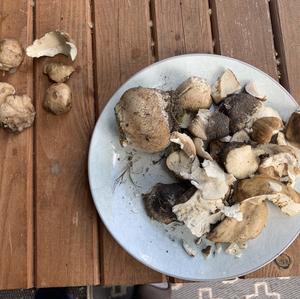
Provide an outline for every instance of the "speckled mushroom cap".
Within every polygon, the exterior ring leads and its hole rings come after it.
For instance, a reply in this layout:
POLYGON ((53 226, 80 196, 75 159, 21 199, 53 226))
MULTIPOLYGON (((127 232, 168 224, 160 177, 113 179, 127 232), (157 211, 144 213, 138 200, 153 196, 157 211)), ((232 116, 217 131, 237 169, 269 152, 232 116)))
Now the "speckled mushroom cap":
POLYGON ((130 145, 145 152, 152 153, 164 150, 170 144, 170 130, 171 128, 169 115, 167 111, 170 103, 170 98, 168 94, 155 89, 136 87, 128 90, 124 93, 119 102, 115 107, 116 116, 120 131, 120 139, 122 146, 130 145))

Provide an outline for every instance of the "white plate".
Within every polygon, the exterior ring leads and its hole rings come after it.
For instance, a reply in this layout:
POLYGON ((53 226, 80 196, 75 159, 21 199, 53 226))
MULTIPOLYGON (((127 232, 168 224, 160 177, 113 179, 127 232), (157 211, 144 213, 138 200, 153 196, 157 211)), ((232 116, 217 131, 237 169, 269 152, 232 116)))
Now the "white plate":
POLYGON ((191 238, 191 234, 178 228, 174 233, 173 227, 160 224, 152 220, 146 215, 141 197, 141 193, 148 192, 156 182, 168 183, 173 181, 161 162, 153 165, 152 161, 159 160, 159 155, 151 155, 135 152, 132 159, 131 179, 127 170, 122 180, 118 178, 128 163, 128 154, 131 150, 122 148, 119 143, 119 137, 114 114, 114 107, 124 92, 129 88, 138 86, 159 88, 166 90, 173 89, 184 80, 190 76, 194 75, 206 78, 211 85, 216 81, 217 77, 226 68, 233 70, 242 85, 254 79, 266 93, 268 100, 267 104, 279 111, 283 119, 287 120, 291 113, 297 109, 298 105, 292 97, 285 89, 269 76, 256 68, 243 62, 230 58, 216 55, 202 54, 194 54, 173 57, 148 66, 136 74, 119 88, 111 98, 98 120, 93 135, 90 147, 88 166, 90 186, 95 205, 102 220, 113 237, 127 252, 144 264, 155 270, 174 277, 191 280, 206 280, 230 278, 240 276, 255 270, 269 262, 281 253, 298 235, 300 228, 300 216, 294 217, 289 217, 285 215, 277 208, 269 204, 269 211, 268 224, 261 234, 256 239, 249 242, 248 247, 239 259, 222 252, 205 260, 199 249, 199 254, 193 258, 187 255, 180 243, 182 236, 187 239, 191 238))

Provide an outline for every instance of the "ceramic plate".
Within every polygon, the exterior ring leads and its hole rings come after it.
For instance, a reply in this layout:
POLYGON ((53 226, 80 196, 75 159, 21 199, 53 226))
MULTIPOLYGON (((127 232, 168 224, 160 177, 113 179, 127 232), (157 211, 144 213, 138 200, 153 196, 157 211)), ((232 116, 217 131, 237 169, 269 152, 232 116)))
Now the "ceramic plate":
POLYGON ((194 54, 173 57, 148 66, 136 74, 119 88, 111 98, 98 120, 91 141, 88 165, 90 186, 95 205, 102 220, 113 237, 126 251, 139 261, 153 269, 170 276, 191 280, 202 280, 225 279, 240 276, 255 270, 271 261, 289 246, 292 241, 297 237, 300 229, 300 216, 292 217, 286 216, 277 208, 268 203, 269 213, 268 224, 260 235, 254 240, 248 242, 248 247, 239 259, 222 252, 204 259, 200 249, 196 257, 189 257, 180 244, 183 238, 189 242, 193 239, 190 233, 181 226, 159 224, 148 217, 144 210, 141 194, 149 191, 157 182, 168 183, 174 180, 168 173, 159 154, 152 155, 140 153, 129 148, 123 149, 119 143, 119 136, 114 113, 114 107, 122 95, 127 89, 138 86, 157 88, 168 90, 176 88, 181 82, 190 76, 194 75, 206 78, 210 84, 214 83, 219 75, 227 68, 233 70, 242 85, 254 79, 267 96, 267 104, 277 110, 285 121, 295 109, 299 106, 285 89, 269 76, 251 65, 231 58, 216 55, 202 54, 194 54))

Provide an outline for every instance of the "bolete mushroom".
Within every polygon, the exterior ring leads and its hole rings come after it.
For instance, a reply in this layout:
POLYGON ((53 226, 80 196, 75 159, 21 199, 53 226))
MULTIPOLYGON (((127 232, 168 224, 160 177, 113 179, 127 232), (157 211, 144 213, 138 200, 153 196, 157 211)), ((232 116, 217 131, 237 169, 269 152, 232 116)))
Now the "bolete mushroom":
POLYGON ((17 40, 5 38, 5 39, 0 40, 0 70, 7 71, 11 71, 9 70, 15 69, 20 66, 24 58, 24 51, 21 45, 17 40))
POLYGON ((215 103, 218 104, 225 98, 229 95, 234 93, 240 90, 241 88, 240 84, 237 79, 233 72, 229 69, 226 69, 224 73, 220 76, 213 86, 212 89, 212 96, 215 103))
POLYGON ((292 143, 292 144, 298 148, 300 148, 300 112, 298 111, 296 112, 294 112, 289 119, 286 129, 285 135, 287 140, 292 143))
POLYGON ((221 138, 229 135, 229 118, 224 114, 217 111, 213 112, 204 109, 200 109, 195 117, 191 123, 188 129, 195 137, 199 137, 203 140, 208 140, 208 141, 221 138))
POLYGON ((116 117, 120 132, 120 141, 122 146, 130 145, 145 152, 151 153, 163 151, 169 144, 170 140, 171 120, 167 111, 170 103, 170 98, 168 93, 155 89, 139 87, 135 87, 128 90, 124 93, 115 108, 116 117))
POLYGON ((211 93, 211 88, 207 81, 199 77, 194 76, 189 78, 180 84, 176 90, 176 93, 178 97, 178 103, 181 108, 185 110, 192 111, 197 111, 200 109, 205 109, 209 108, 212 104, 211 93))

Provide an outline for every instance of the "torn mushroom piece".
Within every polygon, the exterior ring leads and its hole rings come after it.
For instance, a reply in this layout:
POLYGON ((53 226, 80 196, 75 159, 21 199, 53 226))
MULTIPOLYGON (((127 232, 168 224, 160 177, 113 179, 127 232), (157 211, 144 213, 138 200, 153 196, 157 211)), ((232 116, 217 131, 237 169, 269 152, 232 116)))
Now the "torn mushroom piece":
POLYGON ((204 147, 204 143, 202 139, 197 137, 193 139, 196 150, 197 155, 202 158, 207 160, 211 160, 212 161, 213 159, 210 154, 206 151, 204 147))
POLYGON ((180 84, 176 90, 176 92, 178 99, 178 106, 184 110, 193 111, 197 111, 200 109, 205 109, 209 108, 212 104, 211 94, 211 90, 210 86, 207 81, 199 77, 194 76, 189 78, 180 84))
POLYGON ((218 79, 215 83, 212 88, 212 96, 215 103, 218 104, 225 98, 229 95, 239 91, 241 88, 240 84, 237 79, 233 72, 229 69, 227 69, 218 79))
POLYGON ((172 207, 177 204, 182 203, 188 200, 192 196, 195 191, 194 186, 189 189, 183 184, 177 183, 169 184, 165 184, 157 183, 148 194, 143 194, 143 199, 146 211, 148 216, 162 223, 168 224, 172 222, 177 220, 176 216, 172 211, 172 207))
POLYGON ((15 89, 12 85, 5 82, 0 82, 0 107, 1 105, 1 104, 5 102, 7 96, 12 95, 16 94, 15 93, 15 89))
POLYGON ((203 140, 209 140, 219 139, 228 135, 229 135, 229 118, 224 114, 217 111, 213 112, 205 109, 200 109, 188 129, 195 137, 199 137, 203 140))
POLYGON ((170 141, 179 145, 182 150, 186 153, 189 158, 194 158, 196 155, 196 150, 195 145, 193 141, 187 134, 178 132, 172 132, 170 137, 170 141))
POLYGON ((59 62, 50 62, 52 63, 47 63, 44 67, 44 74, 48 75, 48 76, 51 80, 55 82, 60 83, 67 81, 71 75, 75 70, 73 66, 64 64, 65 63, 59 62))
POLYGON ((30 97, 26 95, 18 96, 20 95, 8 95, 0 107, 0 125, 8 129, 13 132, 20 132, 27 128, 31 127, 34 121, 35 115, 35 110, 30 97))
POLYGON ((227 144, 224 146, 220 155, 221 160, 226 169, 228 173, 232 174, 235 178, 240 179, 246 178, 254 174, 257 170, 259 166, 259 161, 260 161, 255 152, 250 145, 246 145, 242 143, 233 142, 227 144))
POLYGON ((251 202, 243 201, 240 206, 240 209, 243 215, 243 220, 239 221, 236 219, 227 217, 210 232, 207 237, 210 240, 217 243, 243 243, 248 240, 256 238, 261 232, 265 226, 267 222, 267 218, 268 212, 267 207, 265 202, 251 202))
POLYGON ((258 119, 253 123, 251 136, 252 140, 260 144, 265 144, 270 142, 272 138, 273 135, 278 134, 279 130, 283 128, 283 123, 281 119, 276 117, 264 117, 258 119))
POLYGON ((245 85, 245 91, 249 94, 263 101, 267 100, 266 99, 266 95, 260 90, 255 81, 252 81, 245 85))
POLYGON ((286 185, 275 179, 262 175, 257 175, 249 179, 242 180, 238 182, 236 190, 233 196, 236 202, 244 202, 255 203, 259 201, 261 202, 267 199, 280 208, 282 212, 290 216, 300 214, 300 194, 290 187, 286 185))
POLYGON ((287 125, 285 135, 287 140, 293 144, 291 145, 293 145, 300 149, 300 112, 298 111, 297 111, 293 113, 290 118, 287 125))
POLYGON ((74 61, 77 55, 77 49, 74 43, 68 34, 64 32, 56 30, 58 31, 52 31, 47 33, 42 37, 40 39, 36 39, 26 50, 26 54, 30 57, 38 58, 43 56, 47 56, 52 57, 58 54, 62 54, 70 57, 74 61))
POLYGON ((123 146, 130 145, 145 152, 151 153, 163 151, 169 144, 170 140, 171 120, 167 111, 170 103, 170 97, 168 93, 156 89, 137 87, 128 90, 124 93, 115 108, 116 117, 120 132, 120 141, 123 146))
POLYGON ((247 143, 250 141, 250 138, 247 132, 243 129, 244 130, 237 131, 231 138, 230 142, 234 142, 247 143))
POLYGON ((24 51, 22 45, 17 41, 18 40, 5 38, 5 39, 0 40, 0 70, 7 71, 9 71, 15 69, 20 66, 24 58, 24 51))

